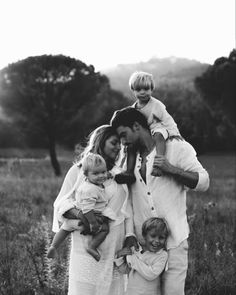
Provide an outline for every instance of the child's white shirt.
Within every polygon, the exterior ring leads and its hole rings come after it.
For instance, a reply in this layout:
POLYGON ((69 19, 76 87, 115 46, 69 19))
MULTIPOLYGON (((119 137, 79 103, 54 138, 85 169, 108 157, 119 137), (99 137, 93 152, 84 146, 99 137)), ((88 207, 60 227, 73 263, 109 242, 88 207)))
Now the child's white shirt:
POLYGON ((137 102, 136 102, 131 106, 139 110, 147 119, 148 124, 150 129, 152 133, 153 134, 157 132, 160 132, 163 136, 166 139, 171 136, 176 136, 176 135, 180 136, 180 133, 176 124, 173 118, 167 111, 165 106, 162 102, 155 98, 151 97, 147 104, 143 107, 141 108, 137 108, 137 102))
POLYGON ((75 193, 76 205, 76 207, 82 210, 83 213, 86 213, 92 210, 94 210, 100 212, 105 216, 109 217, 109 218, 114 220, 116 219, 116 215, 114 211, 106 205, 108 205, 108 199, 105 193, 105 191, 104 187, 99 186, 92 183, 86 180, 79 186, 75 193))
POLYGON ((140 251, 136 251, 131 255, 127 255, 126 258, 127 263, 126 264, 123 257, 117 258, 114 261, 118 269, 122 273, 128 273, 128 282, 127 289, 125 295, 161 295, 160 286, 160 274, 166 269, 168 256, 167 252, 162 249, 156 253, 147 251, 143 253, 140 251))
POLYGON ((167 252, 162 249, 160 251, 153 253, 155 252, 145 251, 144 253, 138 252, 135 251, 133 255, 127 255, 126 259, 129 267, 134 271, 136 271, 144 278, 149 281, 155 280, 162 272, 165 268, 167 261, 167 256, 168 258, 167 252))

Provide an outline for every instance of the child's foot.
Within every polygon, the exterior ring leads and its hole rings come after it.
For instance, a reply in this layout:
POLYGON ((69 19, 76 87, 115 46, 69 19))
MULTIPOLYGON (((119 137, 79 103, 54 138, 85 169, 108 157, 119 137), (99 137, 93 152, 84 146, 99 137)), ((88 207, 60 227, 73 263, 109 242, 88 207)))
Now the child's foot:
POLYGON ((130 174, 126 172, 122 173, 115 175, 114 180, 115 178, 115 181, 119 184, 131 184, 135 182, 136 180, 135 176, 132 174, 130 174))
POLYGON ((93 255, 93 258, 97 261, 99 261, 101 257, 101 256, 97 250, 96 249, 88 248, 87 251, 92 257, 93 255))
POLYGON ((55 247, 51 246, 48 251, 47 254, 47 258, 55 258, 57 253, 57 251, 55 247))
POLYGON ((163 175, 162 171, 160 171, 162 170, 156 167, 154 167, 151 173, 152 176, 159 177, 163 175))

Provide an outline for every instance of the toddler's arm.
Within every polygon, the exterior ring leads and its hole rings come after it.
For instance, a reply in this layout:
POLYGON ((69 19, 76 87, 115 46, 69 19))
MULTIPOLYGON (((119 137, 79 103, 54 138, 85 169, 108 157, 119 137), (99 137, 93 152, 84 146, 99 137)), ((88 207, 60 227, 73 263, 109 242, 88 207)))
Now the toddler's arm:
POLYGON ((177 126, 177 125, 174 120, 172 116, 170 115, 166 109, 166 107, 163 103, 158 100, 155 100, 155 103, 152 110, 153 115, 153 119, 154 121, 163 123, 164 126, 168 126, 176 128, 177 126))

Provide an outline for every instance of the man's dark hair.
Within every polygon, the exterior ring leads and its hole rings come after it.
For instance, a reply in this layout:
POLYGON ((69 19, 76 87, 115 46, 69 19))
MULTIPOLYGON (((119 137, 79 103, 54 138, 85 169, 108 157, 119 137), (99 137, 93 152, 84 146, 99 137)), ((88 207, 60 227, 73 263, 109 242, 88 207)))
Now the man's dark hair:
POLYGON ((118 128, 119 126, 123 126, 132 128, 134 123, 136 122, 140 124, 143 128, 148 129, 150 129, 149 128, 146 117, 139 111, 132 107, 127 107, 125 108, 124 108, 115 112, 114 113, 110 122, 110 123, 114 129, 118 128))

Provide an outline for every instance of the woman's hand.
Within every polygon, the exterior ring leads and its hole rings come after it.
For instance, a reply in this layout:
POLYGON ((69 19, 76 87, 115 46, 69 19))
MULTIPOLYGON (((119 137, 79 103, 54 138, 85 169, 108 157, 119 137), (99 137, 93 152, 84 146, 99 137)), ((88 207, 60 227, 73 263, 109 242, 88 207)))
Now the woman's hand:
POLYGON ((132 250, 130 248, 126 247, 122 248, 121 250, 117 251, 116 256, 117 254, 117 258, 118 258, 128 255, 132 255, 132 250))

